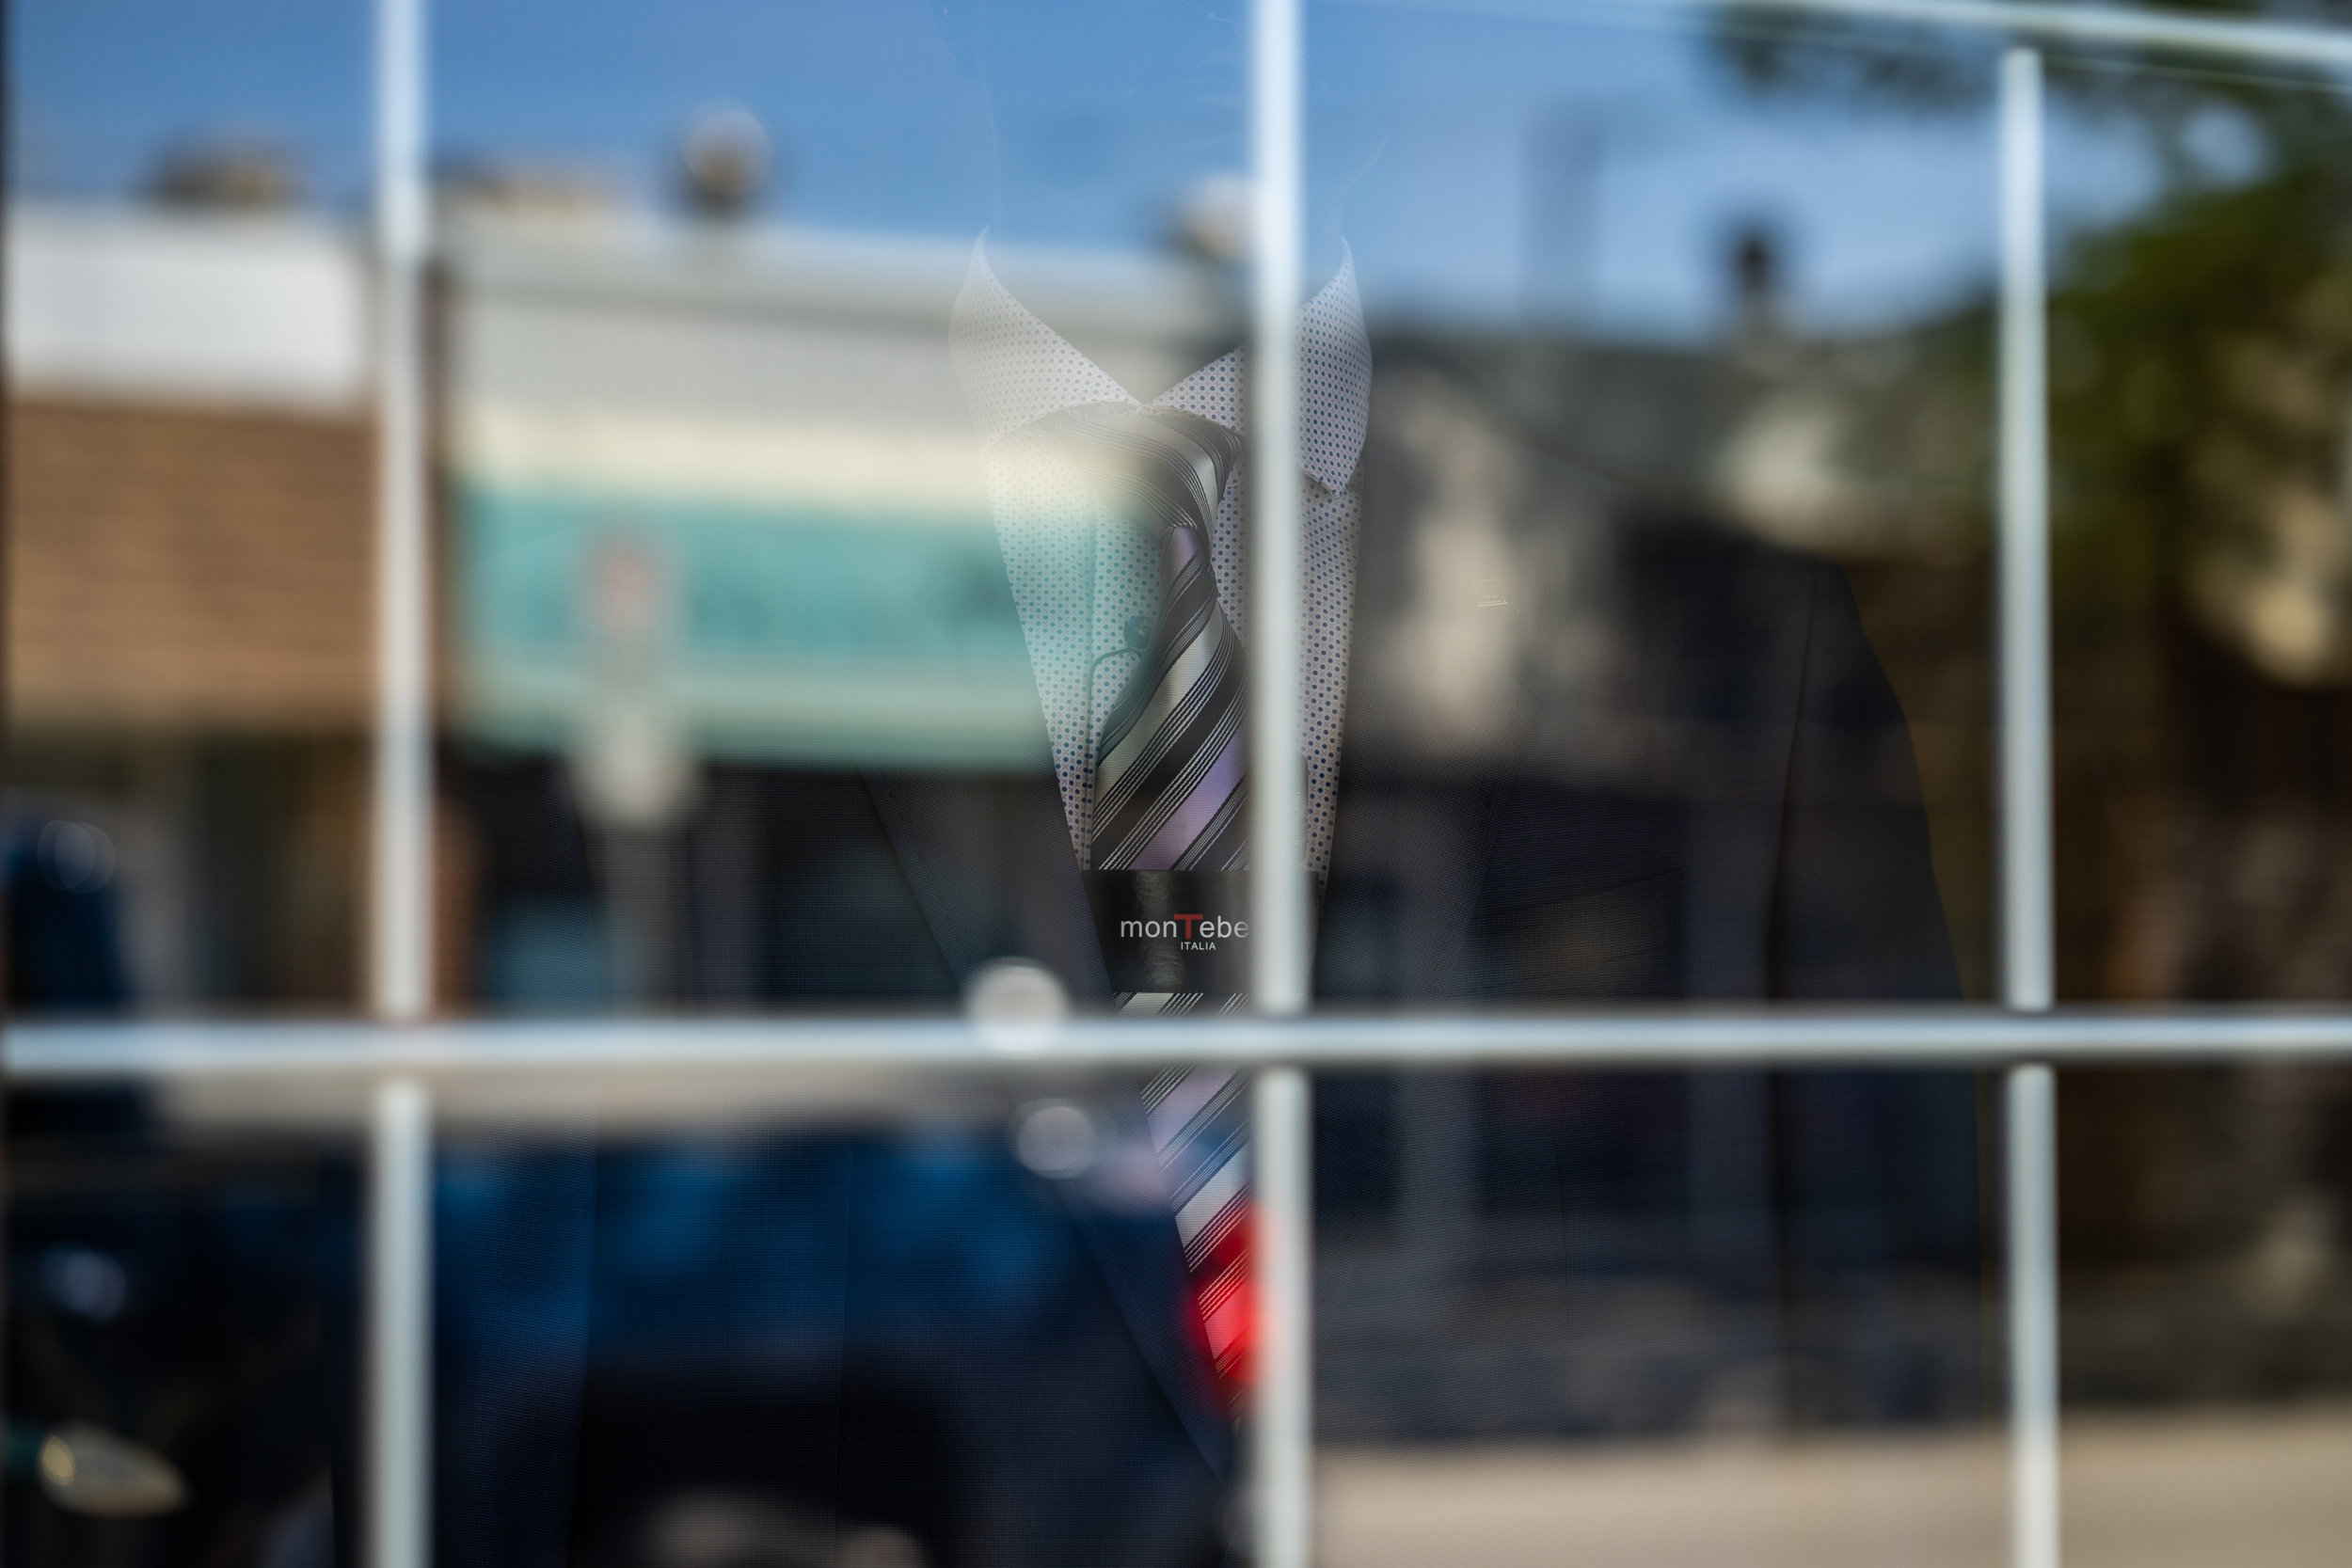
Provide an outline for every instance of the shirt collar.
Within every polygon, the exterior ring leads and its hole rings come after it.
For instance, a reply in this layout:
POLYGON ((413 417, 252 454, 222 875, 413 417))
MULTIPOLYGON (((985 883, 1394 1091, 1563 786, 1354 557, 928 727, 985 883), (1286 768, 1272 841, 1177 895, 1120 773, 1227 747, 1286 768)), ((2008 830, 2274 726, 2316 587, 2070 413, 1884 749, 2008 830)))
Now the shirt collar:
MULTIPOLYGON (((1006 435, 1071 407, 1107 403, 1141 406, 1119 383, 1011 295, 989 266, 985 233, 977 244, 950 323, 950 350, 983 448, 992 447, 1006 435)), ((1345 487, 1358 463, 1368 425, 1371 354, 1351 251, 1344 245, 1336 276, 1302 308, 1300 329, 1302 418, 1301 467, 1311 477, 1332 492, 1345 487)), ((1152 404, 1199 414, 1246 436, 1247 423, 1239 392, 1246 366, 1246 351, 1237 349, 1190 375, 1152 404)))

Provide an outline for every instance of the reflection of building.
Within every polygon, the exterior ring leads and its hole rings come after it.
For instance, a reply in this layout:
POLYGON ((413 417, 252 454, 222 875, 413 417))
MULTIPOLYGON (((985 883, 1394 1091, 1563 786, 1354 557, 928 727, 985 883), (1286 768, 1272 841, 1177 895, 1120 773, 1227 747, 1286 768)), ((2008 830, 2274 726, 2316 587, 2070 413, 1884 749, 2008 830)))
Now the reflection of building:
MULTIPOLYGON (((854 922, 866 867, 792 868, 842 895, 807 912, 765 903, 779 843, 820 853, 826 825, 798 817, 798 781, 875 763, 980 772, 1033 765, 1026 653, 972 603, 1003 577, 943 332, 962 247, 644 230, 577 215, 571 223, 459 221, 441 259, 440 429, 446 485, 447 931, 457 1000, 519 1006, 634 999, 731 1005, 860 993, 860 974, 785 974, 808 919, 854 922)), ((337 1000, 351 993, 370 678, 370 459, 364 262, 347 235, 293 218, 31 212, 11 226, 8 657, 16 793, 68 894, 110 870, 136 993, 151 1002, 337 1000)), ((1772 1303, 1719 1312, 1691 1261, 1737 1255, 1764 1278, 1766 1145, 1715 1134, 1753 1121, 1757 1081, 1581 1080, 1491 1088, 1439 1078, 1326 1085, 1328 1234, 1330 1413, 1339 1431, 1620 1431, 1767 1417, 1791 1395, 1757 1380, 1786 1325, 1772 1303), (1523 1223, 1524 1193, 1561 1180, 1599 1195, 1572 1235, 1523 1223), (1571 1129, 1591 1167, 1530 1165, 1528 1129, 1571 1129)), ((1486 434, 1572 454, 1648 492, 1724 505, 1763 532, 1850 558, 1943 806, 1946 890, 1963 889, 1982 815, 1982 582, 1972 552, 1980 452, 1967 361, 1931 335, 1785 348, 1771 364, 1689 349, 1477 341, 1459 333, 1381 339, 1383 374, 1444 382, 1486 434)), ((2325 1257, 2328 1199, 2296 1162, 2340 1158, 2341 1111, 2300 1106, 2267 1078, 2233 1090, 2301 1150, 2199 1209, 2156 1179, 2183 1163, 2190 1092, 2171 1082, 2070 1088, 2068 1148, 2100 1149, 2104 1169, 2069 1175, 2069 1235, 2126 1258, 2197 1231, 2259 1243, 2216 1261, 2180 1332, 2227 1319, 2249 1278, 2283 1321, 2324 1328, 2343 1299, 2325 1257)), ((1068 265, 1060 318, 1092 325, 1089 350, 1137 389, 1175 379, 1224 323, 1202 278, 1176 265, 1068 265)), ((1917 1341, 1879 1343, 1851 1386, 1962 1406, 1973 1360, 1973 1296, 1946 1281, 1917 1341)), ((2265 859, 2217 854, 2211 883, 2328 865, 2296 828, 2265 859)), ((2328 928, 2256 887, 2243 902, 2299 927, 2320 959, 2328 928)), ((2099 1386, 2127 1395, 2153 1375, 2124 1354, 2099 1386)), ((2341 734, 2335 708, 2312 699, 2313 731, 2341 734)))
POLYGON ((364 403, 369 366, 363 266, 345 236, 319 222, 295 218, 18 209, 8 222, 9 458, 7 658, 17 810, 89 822, 112 839, 132 991, 153 1000, 337 998, 351 987, 363 736, 369 710, 371 458, 364 403))
POLYGON ((973 442, 945 352, 944 323, 963 259, 955 247, 755 245, 739 236, 677 235, 638 242, 602 228, 538 232, 474 225, 451 246, 449 398, 460 730, 512 746, 592 753, 616 703, 637 705, 690 755, 826 765, 864 760, 988 767, 1025 762, 1033 700, 1024 646, 986 618, 989 577, 1003 573, 973 442), (642 611, 610 604, 610 573, 623 552, 651 576, 642 611))
MULTIPOLYGON (((2342 617, 2344 359, 2298 324, 2222 341, 2233 374, 2209 376, 2198 419, 2150 429, 2145 390, 2195 382, 2217 342, 2211 320, 2144 280, 2138 300, 2109 277, 2060 298, 2054 376, 2059 993, 2089 1000, 2324 1001, 2352 986, 2345 752, 2352 696, 2325 663, 2282 661, 2261 633, 2342 617), (2216 614, 2214 552, 2225 547, 2262 572, 2232 578, 2229 614, 2216 614)), ((1903 330, 1844 340, 1750 334, 1722 348, 1480 341, 1457 333, 1390 339, 1383 362, 1432 371, 1498 432, 1605 472, 1639 494, 1709 510, 1767 537, 1843 560, 1911 723, 1933 821, 1939 875, 1972 989, 1987 990, 1989 632, 1990 325, 1979 307, 1903 330)), ((2097 1401, 2342 1386, 2332 1351, 2352 1303, 2342 1263, 2352 1103, 2340 1072, 2285 1068, 2217 1073, 2079 1073, 2062 1095, 2069 1388, 2097 1401)), ((2233 298, 2258 313, 2275 301, 2251 280, 2233 298)), ((2213 287, 2193 242, 2197 288, 2213 287)))
MULTIPOLYGON (((617 682, 647 680, 691 754, 812 765, 1028 766, 1035 721, 1025 649, 986 612, 1003 571, 968 417, 946 355, 946 320, 969 254, 962 245, 479 222, 458 226, 449 245, 449 431, 454 500, 459 728, 475 737, 568 751, 595 729, 617 682), (599 553, 625 546, 644 553, 661 580, 654 623, 626 635, 603 622, 593 587, 599 553), (654 660, 659 671, 618 672, 629 658, 654 660)), ((1181 347, 1215 323, 1215 303, 1185 268, 1104 261, 1072 267, 1070 296, 1122 334, 1138 381, 1178 369, 1181 347)))
MULTIPOLYGON (((525 863, 476 834, 477 980, 487 1002, 541 1006, 608 997, 750 1002, 778 993, 723 952, 760 922, 723 911, 724 877, 694 870, 698 851, 749 862, 773 816, 739 803, 782 778, 878 769, 988 773, 1045 768, 1029 654, 1004 605, 1005 573, 968 414, 947 354, 946 320, 969 257, 968 245, 460 213, 445 237, 445 422, 451 509, 453 722, 476 817, 511 812, 578 824, 581 847, 525 863)), ((1132 383, 1172 382, 1224 314, 1201 271, 1178 262, 1043 259, 1064 317, 1098 326, 1132 383)))
MULTIPOLYGON (((496 970, 503 845, 585 808, 600 840, 563 876, 564 912, 522 927, 565 933, 523 965, 540 1000, 643 993, 649 977, 622 975, 628 891, 672 856, 710 769, 841 768, 878 764, 986 769, 1026 765, 1035 723, 1025 650, 983 606, 1003 574, 943 326, 967 255, 962 245, 782 238, 741 229, 654 231, 589 209, 505 217, 461 204, 446 234, 441 403, 448 502, 445 681, 457 796, 484 774, 553 779, 520 834, 453 817, 446 833, 444 984, 460 998, 496 970)), ((8 653, 19 803, 101 830, 118 847, 132 993, 146 1003, 347 997, 359 898, 360 765, 372 704, 372 460, 366 259, 356 236, 315 217, 184 208, 22 211, 10 226, 8 323, 13 390, 8 653)), ((1139 383, 1176 372, 1189 343, 1225 325, 1223 308, 1196 268, 1078 259, 1044 267, 1073 314, 1107 334, 1106 362, 1139 383)))

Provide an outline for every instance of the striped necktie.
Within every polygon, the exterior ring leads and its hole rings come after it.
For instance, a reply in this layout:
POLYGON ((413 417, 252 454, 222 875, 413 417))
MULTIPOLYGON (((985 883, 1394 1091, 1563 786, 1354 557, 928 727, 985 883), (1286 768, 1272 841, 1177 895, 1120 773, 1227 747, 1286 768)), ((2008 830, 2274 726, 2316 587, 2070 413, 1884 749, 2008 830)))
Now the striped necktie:
POLYGON ((1218 604, 1209 548, 1209 525, 1244 450, 1241 436, 1220 424, 1184 412, 1113 404, 1073 409, 1054 420, 1063 446, 1117 512, 1158 536, 1162 603, 1151 641, 1106 721, 1097 750, 1091 833, 1092 863, 1099 870, 1230 870, 1247 865, 1243 666, 1239 641, 1218 604))
MULTIPOLYGON (((1163 601, 1151 640, 1106 721, 1097 752, 1091 843, 1096 870, 1242 870, 1248 863, 1244 675, 1240 640, 1219 606, 1209 550, 1210 527, 1245 445, 1229 428, 1184 411, 1107 404, 1068 411, 1052 421, 1062 446, 1114 512, 1158 534, 1163 601)), ((1147 1085, 1144 1096, 1152 1140, 1166 1169, 1205 1342, 1229 1400, 1236 1400, 1247 1374, 1249 1325, 1248 1104, 1241 1075, 1231 1068, 1204 1067, 1168 1072, 1147 1085)), ((1178 993, 1140 993, 1119 998, 1124 1012, 1166 1012, 1243 1001, 1178 993)))

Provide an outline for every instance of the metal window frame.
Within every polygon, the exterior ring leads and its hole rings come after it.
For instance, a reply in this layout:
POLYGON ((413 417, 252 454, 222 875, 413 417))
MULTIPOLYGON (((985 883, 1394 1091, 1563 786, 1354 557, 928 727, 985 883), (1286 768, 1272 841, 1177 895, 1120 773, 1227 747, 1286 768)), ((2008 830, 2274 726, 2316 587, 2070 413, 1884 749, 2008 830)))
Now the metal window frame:
MULTIPOLYGON (((1216 1059, 1252 1067, 1262 1323, 1251 1461, 1261 1568, 1310 1568, 1313 1546, 1310 1069, 1338 1065, 1969 1066, 2004 1069, 2013 1565, 2058 1568, 2055 1064, 2244 1059, 2352 1061, 2352 1011, 2054 1009, 2042 110, 2041 44, 2148 50, 2332 72, 2352 70, 2352 29, 2205 19, 2136 8, 1983 0, 1740 0, 1740 9, 1948 29, 2007 40, 1999 79, 1998 657, 2002 1008, 1310 1014, 1305 875, 1256 878, 1255 1017, 1166 1022, 1094 1020, 1009 1032, 949 1019, 431 1023, 432 625, 422 276, 429 250, 427 0, 373 0, 377 294, 377 684, 372 836, 370 1022, 14 1025, 0 1045, 12 1082, 336 1080, 370 1096, 367 1560, 371 1568, 425 1568, 431 1555, 432 1171, 436 1093, 486 1078, 735 1069, 785 1072, 834 1066, 1017 1071, 1216 1059)), ((1298 468, 1296 303, 1303 295, 1305 0, 1252 0, 1249 105, 1257 251, 1251 304, 1252 462, 1260 474, 1298 468)), ((1295 490, 1265 484, 1253 515, 1252 834, 1265 866, 1303 866, 1303 765, 1298 754, 1301 544, 1295 490)), ((1634 17, 1690 24, 1720 11, 1715 0, 1321 0, 1327 4, 1560 22, 1634 17)))

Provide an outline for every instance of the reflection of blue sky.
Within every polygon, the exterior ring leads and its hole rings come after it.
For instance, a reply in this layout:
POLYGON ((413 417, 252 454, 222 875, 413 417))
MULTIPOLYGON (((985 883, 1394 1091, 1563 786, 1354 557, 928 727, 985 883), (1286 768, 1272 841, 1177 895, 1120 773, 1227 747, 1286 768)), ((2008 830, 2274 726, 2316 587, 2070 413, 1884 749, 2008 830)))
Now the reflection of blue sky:
MULTIPOLYGON (((1507 319, 1536 291, 1569 295, 1604 331, 1692 334, 1721 318, 1726 233, 1741 221, 1767 221, 1787 240, 1794 307, 1806 321, 1867 324, 1945 304, 1985 278, 1992 255, 1992 138, 1985 110, 1934 117, 1756 101, 1731 85, 1691 33, 1318 7, 1313 17, 1319 177, 1371 166, 1346 193, 1345 216, 1375 307, 1507 319), (1545 122, 1594 126, 1581 225, 1550 245, 1530 246, 1531 148, 1545 122)), ((471 0, 437 8, 436 143, 444 156, 599 171, 638 200, 660 198, 672 136, 696 104, 733 97, 764 116, 787 150, 786 214, 819 227, 964 234, 987 220, 992 150, 981 95, 952 57, 924 0, 471 0)), ((29 187, 112 193, 135 188, 166 144, 195 133, 271 136, 296 150, 314 195, 347 205, 366 184, 368 8, 355 0, 21 0, 12 9, 18 175, 29 187)), ((1053 237, 1087 245, 1158 244, 1178 192, 1236 154, 1239 123, 1206 129, 1177 102, 1121 96, 1048 58, 1032 78, 1047 85, 1007 130, 1015 164, 1049 188, 1031 213, 1053 237)), ((2060 124, 2055 152, 2062 205, 2146 189, 2144 164, 2115 140, 2060 124)))
POLYGON ((1609 333, 1682 333, 1712 323, 1724 306, 1728 235, 1744 223, 1767 224, 1786 243, 1795 310, 1816 323, 1881 320, 1943 302, 1985 275, 1992 253, 1993 142, 1982 113, 1933 116, 1757 99, 1732 84, 1695 34, 1605 25, 1525 24, 1337 8, 1319 13, 1318 45, 1337 55, 1333 94, 1352 76, 1391 103, 1389 145, 1351 201, 1347 225, 1370 271, 1386 270, 1389 290, 1416 303, 1488 312, 1515 309, 1546 267, 1563 273, 1583 313, 1609 333), (1581 183, 1584 220, 1531 247, 1529 229, 1537 128, 1549 121, 1573 127, 1586 150, 1550 178, 1581 183), (1586 233, 1584 256, 1561 256, 1586 233))
POLYGON ((29 0, 8 7, 12 176, 38 186, 112 191, 138 183, 164 145, 192 133, 254 135, 275 137, 299 149, 313 186, 346 197, 358 182, 365 150, 367 11, 363 5, 309 0, 29 0))

